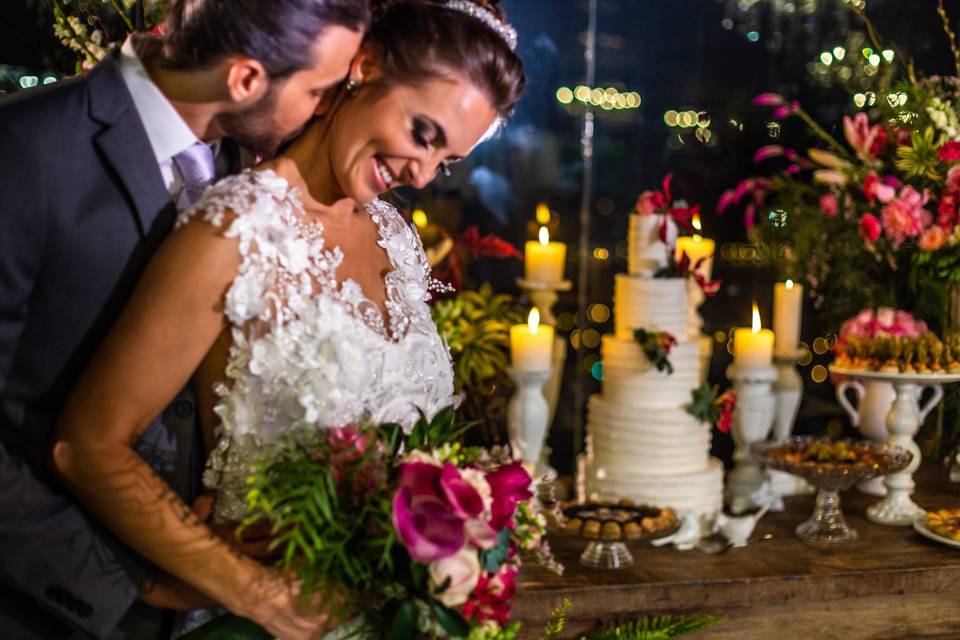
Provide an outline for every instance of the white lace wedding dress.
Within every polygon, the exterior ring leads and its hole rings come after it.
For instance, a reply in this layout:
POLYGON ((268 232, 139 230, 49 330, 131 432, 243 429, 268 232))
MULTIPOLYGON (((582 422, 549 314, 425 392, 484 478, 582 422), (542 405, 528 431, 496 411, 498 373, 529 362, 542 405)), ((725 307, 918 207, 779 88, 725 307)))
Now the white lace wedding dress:
POLYGON ((218 520, 240 520, 245 514, 246 481, 252 463, 287 431, 306 427, 327 428, 363 423, 395 422, 411 429, 422 409, 429 417, 455 401, 450 353, 435 329, 427 302, 430 290, 436 288, 419 236, 393 207, 379 200, 364 207, 379 229, 379 245, 385 250, 394 269, 385 277, 387 319, 354 280, 338 280, 336 271, 345 258, 340 249, 325 242, 321 223, 304 221, 302 206, 295 189, 273 171, 254 169, 225 179, 208 189, 200 201, 180 216, 178 227, 197 214, 208 223, 221 228, 225 237, 238 239, 242 260, 224 301, 224 312, 230 323, 233 341, 226 371, 227 383, 217 385, 218 443, 207 464, 203 483, 218 492, 214 516, 218 520))

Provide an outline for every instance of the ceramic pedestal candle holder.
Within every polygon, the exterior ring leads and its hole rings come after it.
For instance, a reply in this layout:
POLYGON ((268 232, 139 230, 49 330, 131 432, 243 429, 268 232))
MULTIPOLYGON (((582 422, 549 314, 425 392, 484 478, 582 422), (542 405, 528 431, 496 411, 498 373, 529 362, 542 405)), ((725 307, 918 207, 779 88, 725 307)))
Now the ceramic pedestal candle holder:
MULTIPOLYGON (((791 354, 778 354, 773 357, 777 371, 777 378, 773 385, 773 389, 776 399, 776 412, 772 432, 772 442, 785 442, 792 436, 803 393, 803 382, 796 367, 802 355, 801 351, 791 354)), ((773 490, 777 495, 788 496, 811 494, 816 490, 811 484, 801 477, 771 468, 767 473, 773 490)))
MULTIPOLYGON (((568 280, 561 281, 556 283, 543 283, 520 278, 516 282, 529 296, 534 305, 542 312, 541 321, 545 324, 556 326, 556 320, 553 309, 558 299, 558 293, 568 291, 572 288, 572 282, 568 280)), ((563 337, 555 336, 552 360, 552 371, 543 388, 544 395, 548 404, 548 424, 552 424, 557 408, 567 353, 567 342, 563 337)), ((544 445, 537 467, 538 474, 546 474, 552 479, 557 478, 557 473, 549 464, 549 448, 544 445)))
MULTIPOLYGON (((523 371, 509 368, 508 373, 516 384, 516 392, 510 400, 507 409, 508 434, 513 455, 527 464, 538 465, 540 460, 549 422, 549 407, 543 392, 544 383, 551 377, 551 371, 523 371)), ((540 475, 539 468, 536 475, 540 475)))
POLYGON ((760 465, 751 451, 752 445, 766 441, 771 431, 776 415, 776 398, 773 392, 773 384, 777 379, 777 369, 773 367, 739 367, 731 365, 726 375, 734 382, 734 389, 737 395, 737 404, 732 423, 731 433, 735 444, 734 460, 735 466, 727 478, 726 493, 730 511, 735 514, 751 510, 758 506, 752 497, 762 486, 765 478, 760 465))

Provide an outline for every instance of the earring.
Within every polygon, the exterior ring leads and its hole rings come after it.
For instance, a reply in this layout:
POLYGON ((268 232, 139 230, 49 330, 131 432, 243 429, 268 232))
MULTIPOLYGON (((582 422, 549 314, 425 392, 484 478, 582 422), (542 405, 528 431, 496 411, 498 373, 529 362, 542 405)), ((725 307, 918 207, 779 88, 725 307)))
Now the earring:
POLYGON ((358 91, 361 85, 361 82, 352 77, 349 77, 345 86, 345 89, 348 95, 355 95, 358 91))

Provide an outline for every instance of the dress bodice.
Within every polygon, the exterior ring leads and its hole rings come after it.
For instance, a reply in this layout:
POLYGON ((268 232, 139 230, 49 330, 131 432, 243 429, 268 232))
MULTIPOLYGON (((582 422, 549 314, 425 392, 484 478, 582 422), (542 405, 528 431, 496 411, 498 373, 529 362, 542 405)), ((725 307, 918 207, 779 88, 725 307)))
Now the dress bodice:
POLYGON ((226 294, 223 308, 233 334, 224 383, 214 388, 220 400, 214 409, 220 420, 217 445, 208 462, 204 483, 219 490, 215 518, 233 520, 244 516, 246 481, 251 464, 285 433, 299 428, 331 428, 349 424, 394 422, 411 429, 420 409, 430 416, 454 402, 453 374, 449 352, 433 324, 427 302, 434 284, 419 236, 393 206, 378 200, 364 207, 379 229, 379 246, 385 250, 393 269, 386 277, 386 317, 355 281, 336 277, 344 256, 339 247, 325 243, 322 223, 305 221, 303 208, 295 189, 273 171, 253 169, 223 180, 210 188, 196 205, 181 215, 178 226, 196 215, 222 229, 225 237, 238 239, 242 262, 226 294))

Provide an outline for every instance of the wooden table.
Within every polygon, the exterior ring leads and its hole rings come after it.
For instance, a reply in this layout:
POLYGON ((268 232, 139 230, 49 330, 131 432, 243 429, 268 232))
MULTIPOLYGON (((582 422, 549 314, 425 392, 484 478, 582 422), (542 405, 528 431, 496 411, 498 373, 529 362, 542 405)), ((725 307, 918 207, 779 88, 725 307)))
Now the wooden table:
MULTIPOLYGON (((563 576, 554 576, 537 567, 523 568, 514 607, 514 618, 523 621, 523 638, 538 638, 551 612, 568 596, 572 603, 565 639, 599 623, 657 614, 708 613, 723 614, 726 618, 714 628, 688 637, 718 639, 901 639, 960 638, 960 551, 920 537, 913 529, 874 525, 864 518, 866 507, 878 500, 849 490, 841 498, 847 521, 861 534, 857 541, 824 549, 810 547, 795 536, 794 528, 812 513, 813 496, 788 498, 785 512, 769 514, 757 525, 751 545, 717 555, 640 545, 631 548, 636 563, 627 569, 608 571, 586 568, 577 560, 585 542, 559 535, 550 538, 555 554, 567 569, 563 576)), ((960 485, 950 485, 942 467, 928 466, 920 470, 915 500, 925 508, 960 507, 960 485)))

